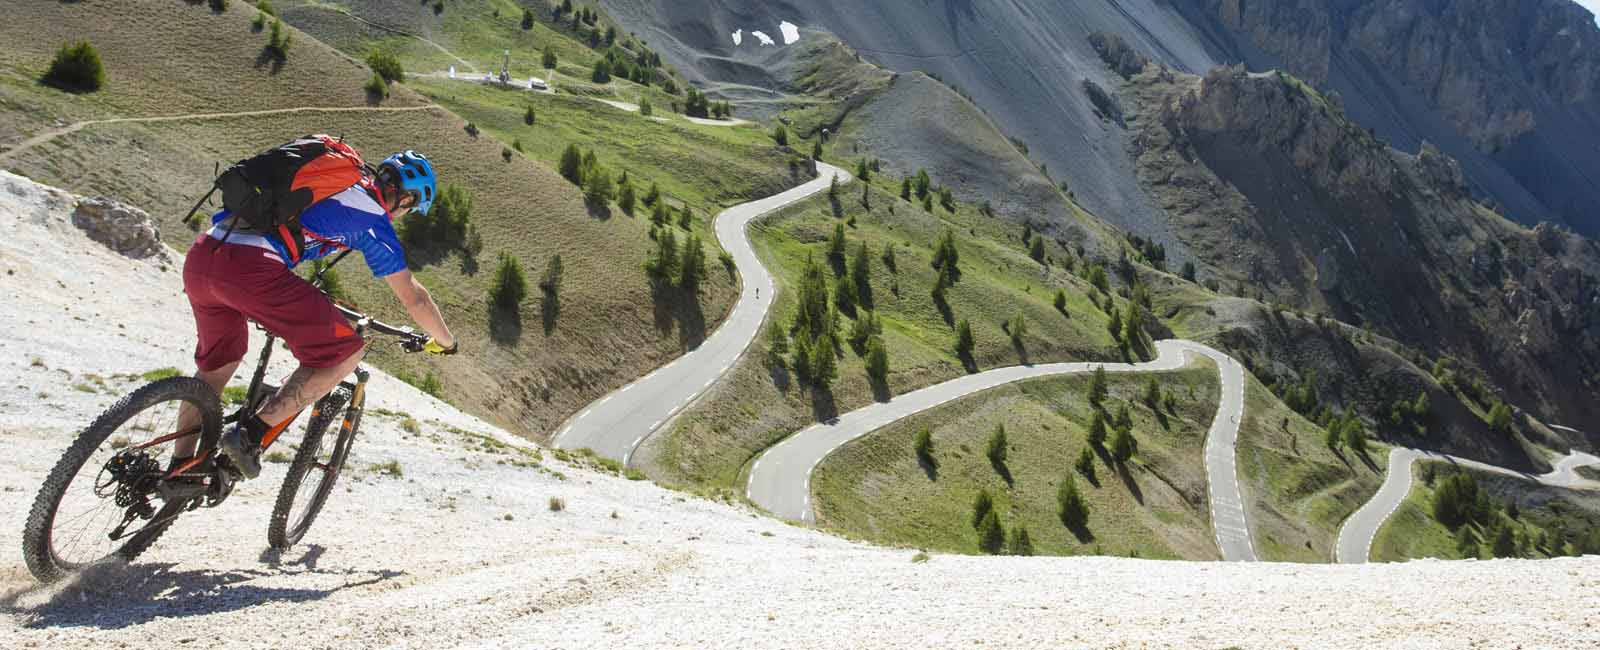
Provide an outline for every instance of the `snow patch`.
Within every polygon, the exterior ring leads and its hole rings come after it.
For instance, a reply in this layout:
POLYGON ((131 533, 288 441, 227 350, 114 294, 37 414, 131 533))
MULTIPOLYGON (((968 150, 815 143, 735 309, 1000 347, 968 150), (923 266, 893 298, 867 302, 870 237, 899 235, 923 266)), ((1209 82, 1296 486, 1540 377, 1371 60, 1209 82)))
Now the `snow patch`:
POLYGON ((751 34, 757 38, 762 46, 770 46, 775 44, 776 42, 772 37, 761 31, 752 31, 751 34))
POLYGON ((739 29, 732 33, 732 39, 735 45, 738 46, 742 44, 743 36, 743 30, 739 29))
POLYGON ((780 31, 785 45, 793 44, 799 40, 799 31, 796 25, 787 21, 780 22, 780 31))

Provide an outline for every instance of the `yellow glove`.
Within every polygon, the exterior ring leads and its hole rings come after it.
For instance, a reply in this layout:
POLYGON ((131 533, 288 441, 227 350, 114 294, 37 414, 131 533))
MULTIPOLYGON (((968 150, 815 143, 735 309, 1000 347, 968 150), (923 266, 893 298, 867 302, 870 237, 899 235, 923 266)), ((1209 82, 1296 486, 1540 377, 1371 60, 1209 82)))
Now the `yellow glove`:
POLYGON ((459 341, 455 342, 451 346, 447 348, 438 343, 435 339, 431 338, 424 343, 423 351, 434 354, 453 355, 457 353, 459 349, 459 341))

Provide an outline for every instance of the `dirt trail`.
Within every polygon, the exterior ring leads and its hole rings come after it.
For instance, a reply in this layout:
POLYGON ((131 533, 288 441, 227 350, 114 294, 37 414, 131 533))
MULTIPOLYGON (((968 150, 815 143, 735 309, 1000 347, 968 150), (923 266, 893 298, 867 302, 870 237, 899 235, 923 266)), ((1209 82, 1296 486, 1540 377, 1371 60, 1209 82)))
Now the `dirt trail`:
POLYGON ((306 112, 400 112, 434 110, 446 110, 441 106, 430 104, 418 106, 398 107, 366 106, 334 107, 296 107, 248 111, 188 114, 164 116, 114 118, 80 121, 39 134, 23 141, 16 146, 0 153, 0 162, 5 162, 16 154, 64 135, 72 133, 89 126, 124 123, 150 123, 259 116, 306 112))

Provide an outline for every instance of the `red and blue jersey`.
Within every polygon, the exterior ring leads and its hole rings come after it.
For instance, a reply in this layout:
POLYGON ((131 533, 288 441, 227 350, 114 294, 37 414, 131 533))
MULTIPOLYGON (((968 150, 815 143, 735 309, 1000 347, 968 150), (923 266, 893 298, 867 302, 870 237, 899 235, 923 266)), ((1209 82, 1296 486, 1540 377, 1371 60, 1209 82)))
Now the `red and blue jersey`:
MULTIPOLYGON (((306 245, 297 262, 323 258, 344 248, 353 249, 361 253, 373 275, 380 278, 405 270, 407 266, 404 251, 388 214, 365 189, 357 185, 312 204, 300 214, 300 223, 306 234, 306 245)), ((237 229, 229 235, 228 225, 223 223, 231 214, 225 209, 212 216, 213 226, 208 234, 214 239, 269 250, 281 261, 293 259, 280 241, 275 238, 237 229)))

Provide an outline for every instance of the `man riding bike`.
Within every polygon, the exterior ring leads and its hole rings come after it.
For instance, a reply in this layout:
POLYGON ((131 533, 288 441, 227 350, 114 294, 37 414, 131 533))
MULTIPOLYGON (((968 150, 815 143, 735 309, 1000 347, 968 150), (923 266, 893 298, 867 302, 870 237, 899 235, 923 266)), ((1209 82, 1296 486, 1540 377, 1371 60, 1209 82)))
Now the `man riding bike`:
MULTIPOLYGON (((248 319, 281 337, 301 365, 272 397, 223 435, 219 448, 248 479, 259 475, 262 450, 308 406, 331 390, 354 370, 363 355, 364 341, 325 295, 290 270, 299 263, 349 248, 361 252, 373 276, 384 279, 414 321, 432 337, 424 349, 436 354, 455 354, 459 347, 427 290, 412 276, 392 221, 414 211, 426 216, 437 193, 435 173, 426 157, 409 150, 387 157, 369 177, 310 205, 298 214, 305 236, 304 249, 290 249, 291 244, 270 232, 255 231, 224 209, 213 216, 211 229, 198 237, 186 256, 182 278, 197 324, 196 376, 220 394, 239 366, 248 349, 248 319)), ((178 443, 172 465, 185 475, 203 472, 195 459, 195 435, 178 443)), ((198 424, 199 414, 189 407, 180 414, 179 431, 198 424)))

